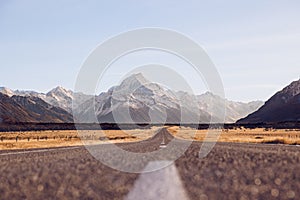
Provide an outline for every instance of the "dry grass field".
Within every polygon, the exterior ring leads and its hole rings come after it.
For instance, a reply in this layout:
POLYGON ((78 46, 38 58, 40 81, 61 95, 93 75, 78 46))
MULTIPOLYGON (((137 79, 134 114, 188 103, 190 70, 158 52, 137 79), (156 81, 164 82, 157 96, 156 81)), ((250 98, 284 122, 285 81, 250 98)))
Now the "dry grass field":
MULTIPOLYGON (((300 130, 290 129, 269 129, 259 128, 253 129, 239 128, 234 129, 223 129, 217 140, 219 142, 228 142, 251 143, 264 143, 283 144, 300 145, 300 130)), ((167 130, 172 134, 177 137, 183 139, 200 141, 204 141, 207 134, 207 130, 196 130, 191 128, 185 127, 171 127, 167 130)), ((208 137, 206 141, 214 141, 214 137, 208 137)))
POLYGON ((97 144, 108 143, 131 142, 144 140, 152 136, 160 127, 152 127, 151 129, 147 129, 143 130, 139 129, 131 130, 107 130, 103 131, 99 130, 79 130, 81 131, 73 130, 36 131, 14 132, 0 132, 0 150, 11 149, 17 149, 40 148, 56 147, 71 146, 77 146, 85 144, 97 144))
MULTIPOLYGON (((155 134, 160 127, 152 127, 151 129, 119 130, 107 130, 103 131, 97 130, 84 130, 80 131, 74 130, 35 131, 13 132, 0 132, 0 150, 17 149, 59 147, 87 145, 110 143, 133 142, 144 140, 149 138, 155 134)), ((259 128, 253 129, 237 128, 235 129, 223 129, 217 140, 219 142, 259 143, 288 144, 295 145, 300 145, 300 130, 288 129, 269 129, 259 128)), ((167 129, 173 135, 178 138, 189 140, 202 141, 206 138, 206 141, 213 141, 217 138, 211 137, 207 137, 207 130, 198 130, 187 127, 180 127, 174 126, 167 129)))

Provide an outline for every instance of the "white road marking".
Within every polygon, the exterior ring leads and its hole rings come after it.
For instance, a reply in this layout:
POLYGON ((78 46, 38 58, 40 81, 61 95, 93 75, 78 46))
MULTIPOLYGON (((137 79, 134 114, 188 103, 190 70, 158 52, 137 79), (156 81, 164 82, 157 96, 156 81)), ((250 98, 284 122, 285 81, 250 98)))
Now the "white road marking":
MULTIPOLYGON (((189 200, 186 194, 179 175, 177 171, 176 166, 173 164, 157 171, 152 172, 142 173, 138 179, 135 183, 133 188, 130 192, 125 199, 128 200, 135 200, 139 199, 148 200, 155 200, 159 199, 170 200, 178 199, 183 200, 189 200)), ((143 171, 148 171, 158 166, 163 164, 160 162, 170 162, 168 161, 156 161, 154 162, 150 162, 143 171)))
POLYGON ((163 135, 163 139, 160 145, 160 148, 166 148, 165 139, 163 135))
POLYGON ((46 149, 32 150, 17 152, 13 152, 1 153, 0 156, 12 155, 25 154, 31 153, 46 152, 53 151, 68 150, 80 148, 81 147, 66 147, 64 148, 46 149))
POLYGON ((165 144, 165 139, 163 135, 163 140, 161 144, 165 144))

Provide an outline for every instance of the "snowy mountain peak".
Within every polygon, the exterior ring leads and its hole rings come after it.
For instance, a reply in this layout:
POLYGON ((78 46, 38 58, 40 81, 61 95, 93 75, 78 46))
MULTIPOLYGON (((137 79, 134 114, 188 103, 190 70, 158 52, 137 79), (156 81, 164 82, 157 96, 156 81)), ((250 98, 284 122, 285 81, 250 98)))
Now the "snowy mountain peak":
POLYGON ((129 76, 122 81, 120 85, 113 87, 108 91, 112 93, 113 93, 114 98, 128 99, 126 98, 130 97, 130 94, 133 94, 141 96, 148 95, 154 95, 154 93, 160 93, 165 90, 159 85, 155 83, 153 83, 147 80, 141 73, 137 73, 130 76, 129 76))
POLYGON ((121 82, 120 87, 125 88, 123 87, 128 88, 134 88, 132 87, 136 88, 146 84, 150 82, 140 73, 136 73, 138 74, 134 74, 126 78, 121 82))
POLYGON ((53 89, 47 93, 47 96, 64 97, 74 98, 73 97, 73 92, 62 87, 61 86, 57 86, 57 87, 53 89))
POLYGON ((67 93, 68 91, 68 90, 60 86, 58 86, 54 88, 47 93, 67 93))
POLYGON ((81 93, 75 93, 60 86, 57 87, 51 90, 46 94, 33 91, 13 90, 4 87, 0 87, 0 93, 4 94, 10 97, 17 96, 26 97, 30 97, 39 98, 51 105, 57 107, 61 108, 69 112, 73 111, 72 110, 72 105, 75 94, 77 101, 74 103, 76 107, 77 106, 85 101, 90 98, 90 95, 86 95, 81 93))
POLYGON ((10 96, 10 97, 14 95, 14 93, 11 89, 4 87, 0 87, 0 93, 10 96))
POLYGON ((214 97, 218 97, 220 96, 216 95, 209 91, 206 91, 206 92, 198 96, 214 97))

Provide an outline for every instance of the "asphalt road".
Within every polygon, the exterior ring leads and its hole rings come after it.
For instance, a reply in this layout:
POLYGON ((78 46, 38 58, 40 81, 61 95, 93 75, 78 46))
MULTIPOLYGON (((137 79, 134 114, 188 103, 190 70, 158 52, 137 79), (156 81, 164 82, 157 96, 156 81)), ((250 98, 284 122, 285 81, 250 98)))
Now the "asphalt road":
MULTIPOLYGON (((97 160, 83 147, 79 147, 31 150, 23 151, 0 151, 0 199, 191 199, 300 199, 300 147, 296 146, 258 144, 218 143, 207 157, 199 159, 198 154, 202 143, 194 142, 183 155, 170 166, 159 171, 141 174, 129 173, 122 172, 108 167, 97 160)), ((118 144, 118 146, 126 150, 134 152, 148 152, 164 148, 173 137, 164 129, 149 140, 137 143, 118 144)), ((171 159, 170 151, 166 151, 166 156, 154 157, 148 160, 149 164, 146 168, 158 162, 171 159)), ((183 141, 177 140, 178 144, 183 141)))

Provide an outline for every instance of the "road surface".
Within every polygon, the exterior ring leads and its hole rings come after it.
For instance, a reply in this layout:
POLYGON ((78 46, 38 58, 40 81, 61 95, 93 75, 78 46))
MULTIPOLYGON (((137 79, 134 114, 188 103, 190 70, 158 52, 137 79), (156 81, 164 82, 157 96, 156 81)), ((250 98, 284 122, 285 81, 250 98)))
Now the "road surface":
MULTIPOLYGON (((201 142, 193 142, 186 152, 170 166, 159 171, 143 174, 127 173, 109 168, 97 160, 83 147, 73 147, 18 151, 0 151, 0 199, 170 199, 176 197, 180 199, 288 199, 300 199, 300 146, 227 143, 218 143, 207 157, 199 159, 198 154, 201 146, 201 142)), ((118 144, 122 148, 134 152, 146 152, 164 148, 173 137, 164 129, 148 141, 136 143, 118 144)), ((158 158, 148 163, 163 162, 164 158, 158 158)))

